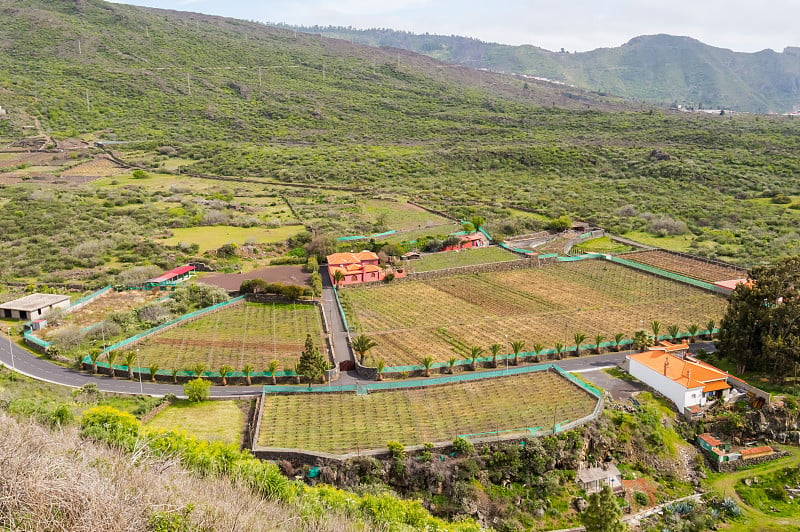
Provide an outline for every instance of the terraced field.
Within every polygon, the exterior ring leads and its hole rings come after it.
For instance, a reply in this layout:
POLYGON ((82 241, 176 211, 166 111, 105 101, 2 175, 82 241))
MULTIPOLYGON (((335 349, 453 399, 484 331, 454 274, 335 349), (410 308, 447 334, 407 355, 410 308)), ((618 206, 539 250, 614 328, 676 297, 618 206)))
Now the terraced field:
POLYGON ((630 339, 636 330, 647 329, 652 321, 659 321, 666 327, 676 323, 683 332, 691 322, 703 326, 710 320, 719 321, 727 304, 724 298, 691 286, 661 278, 601 260, 586 260, 531 269, 485 274, 456 276, 427 281, 410 281, 370 288, 349 287, 340 291, 350 327, 371 337, 379 344, 368 353, 376 360, 383 359, 387 366, 415 365, 427 354, 444 363, 451 357, 468 358, 472 345, 487 349, 492 342, 503 345, 502 353, 509 352, 508 345, 515 340, 523 340, 528 351, 537 343, 550 349, 559 341, 570 347, 577 332, 588 336, 584 345, 591 343, 596 334, 602 334, 608 342, 618 332, 630 339))
POLYGON ((337 454, 385 448, 388 441, 394 440, 408 446, 431 442, 451 441, 458 436, 473 437, 490 436, 494 430, 504 435, 530 435, 528 428, 552 429, 554 420, 560 423, 581 418, 591 413, 597 403, 597 399, 554 372, 540 371, 522 375, 479 380, 445 386, 370 393, 366 395, 346 394, 310 394, 266 395, 258 438, 258 446, 302 449, 337 454), (320 423, 324 419, 334 420, 329 423, 320 423))
POLYGON ((240 372, 246 363, 252 365, 255 371, 264 371, 272 359, 280 362, 279 369, 292 369, 298 360, 304 346, 306 335, 310 333, 324 353, 323 331, 318 306, 307 304, 276 303, 272 304, 245 303, 240 305, 205 316, 181 326, 169 329, 137 345, 139 352, 139 364, 143 368, 155 363, 163 370, 175 369, 186 370, 197 364, 204 364, 209 371, 218 371, 223 364, 229 365, 240 372))
POLYGON ((655 250, 653 251, 640 251, 622 255, 621 258, 683 275, 695 279, 711 283, 727 280, 740 279, 747 276, 746 271, 720 263, 714 263, 677 255, 665 251, 655 250))
POLYGON ((487 247, 437 253, 424 255, 422 259, 406 261, 405 263, 411 272, 421 272, 451 268, 479 265, 498 262, 514 261, 520 259, 520 256, 496 246, 487 247))

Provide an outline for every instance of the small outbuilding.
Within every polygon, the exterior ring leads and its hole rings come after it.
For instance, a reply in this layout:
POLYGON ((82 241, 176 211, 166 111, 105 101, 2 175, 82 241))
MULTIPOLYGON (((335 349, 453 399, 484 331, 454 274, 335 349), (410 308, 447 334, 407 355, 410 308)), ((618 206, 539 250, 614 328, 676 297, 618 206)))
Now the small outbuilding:
POLYGON ((66 309, 70 304, 70 297, 66 295, 46 294, 35 293, 6 303, 0 304, 0 317, 6 318, 26 320, 34 320, 43 317, 52 310, 57 308, 66 309))
POLYGON ((617 467, 612 463, 608 463, 600 467, 589 468, 578 471, 576 480, 581 489, 585 490, 587 494, 598 492, 601 490, 603 485, 607 485, 611 487, 612 491, 617 492, 624 490, 621 479, 621 474, 617 467))

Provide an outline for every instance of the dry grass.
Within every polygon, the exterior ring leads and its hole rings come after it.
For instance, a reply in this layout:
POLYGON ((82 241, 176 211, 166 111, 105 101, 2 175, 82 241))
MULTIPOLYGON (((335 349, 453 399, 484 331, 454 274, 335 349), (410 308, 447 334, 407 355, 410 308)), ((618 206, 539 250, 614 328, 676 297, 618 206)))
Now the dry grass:
POLYGON ((237 445, 239 444, 244 426, 244 414, 236 401, 208 401, 200 403, 191 403, 187 401, 179 401, 158 414, 146 425, 150 429, 156 429, 173 430, 177 427, 198 439, 220 441, 237 445))
POLYGON ((186 512, 190 530, 228 530, 247 531, 297 530, 304 531, 365 529, 361 525, 334 514, 320 520, 300 517, 298 510, 289 506, 262 500, 226 480, 200 479, 181 468, 177 461, 152 458, 143 451, 130 456, 103 446, 81 440, 74 427, 55 433, 32 422, 20 422, 0 412, 0 530, 60 531, 136 531, 153 529, 153 516, 171 515, 174 520, 186 512))

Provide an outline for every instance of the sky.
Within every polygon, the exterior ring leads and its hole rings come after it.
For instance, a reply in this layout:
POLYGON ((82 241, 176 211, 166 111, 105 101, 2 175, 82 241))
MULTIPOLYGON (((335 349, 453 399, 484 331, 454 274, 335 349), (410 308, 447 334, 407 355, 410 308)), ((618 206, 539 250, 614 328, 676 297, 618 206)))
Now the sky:
POLYGON ((233 0, 126 0, 122 3, 203 13, 256 21, 296 25, 349 26, 360 29, 385 28, 414 32, 472 37, 483 41, 514 45, 530 44, 554 51, 587 51, 604 47, 617 47, 636 36, 662 33, 692 37, 710 45, 742 52, 754 52, 769 48, 779 52, 788 46, 800 46, 800 3, 794 0, 610 0, 233 0))

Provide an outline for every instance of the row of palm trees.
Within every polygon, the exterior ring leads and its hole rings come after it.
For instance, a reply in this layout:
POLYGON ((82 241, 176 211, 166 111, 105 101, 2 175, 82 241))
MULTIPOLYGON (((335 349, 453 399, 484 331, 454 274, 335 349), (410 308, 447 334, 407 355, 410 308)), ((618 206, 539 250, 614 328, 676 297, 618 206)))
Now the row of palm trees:
MULTIPOLYGON (((135 381, 134 366, 137 355, 136 351, 126 351, 123 357, 123 364, 127 370, 127 378, 135 381)), ((106 354, 106 361, 109 365, 108 374, 112 379, 115 375, 113 367, 119 357, 119 352, 111 351, 106 354)), ((219 371, 223 386, 227 385, 227 378, 236 370, 232 366, 225 364, 219 367, 219 371)), ((188 370, 197 378, 209 377, 205 374, 208 370, 206 365, 197 363, 188 370)), ((264 372, 270 374, 273 386, 277 384, 276 375, 279 365, 278 361, 273 360, 267 366, 264 372)), ((252 385, 252 374, 256 371, 252 364, 245 364, 242 369, 247 385, 252 385)), ((92 374, 98 374, 98 363, 101 352, 96 350, 89 353, 92 366, 92 374)), ((147 366, 151 382, 156 382, 156 374, 162 368, 157 364, 153 363, 147 366)), ((179 369, 173 367, 171 371, 173 382, 177 384, 179 369)))
MULTIPOLYGON (((650 325, 652 336, 644 330, 638 331, 634 334, 633 345, 635 349, 643 350, 651 346, 659 339, 663 339, 662 330, 662 324, 658 321, 652 321, 650 325)), ((595 344, 585 347, 584 342, 589 338, 583 333, 575 333, 573 350, 574 356, 580 356, 583 349, 590 349, 596 354, 601 354, 606 337, 601 334, 596 334, 593 339, 595 344)), ((359 355, 360 363, 363 365, 368 352, 379 344, 366 335, 362 334, 351 340, 352 349, 359 355)), ((524 352, 525 342, 521 340, 511 341, 510 346, 513 353, 513 365, 519 365, 520 353, 524 352)), ((469 355, 470 362, 469 369, 473 371, 477 369, 477 359, 484 355, 484 349, 478 346, 472 346, 469 355)), ((492 356, 491 367, 497 368, 497 358, 503 348, 502 344, 496 343, 490 345, 488 349, 492 356)), ((699 324, 693 323, 685 327, 691 342, 696 341, 700 328, 699 324)), ((421 361, 425 376, 429 377, 434 360, 433 356, 424 356, 421 361)), ((680 326, 673 324, 666 328, 668 338, 673 341, 680 336, 680 326)), ((534 363, 538 363, 544 347, 541 343, 535 343, 531 349, 534 363)), ((554 345, 556 359, 561 360, 567 348, 564 342, 558 341, 554 345)), ((613 341, 614 351, 619 351, 626 334, 618 333, 612 337, 613 341)), ((706 325, 706 338, 711 339, 716 325, 715 320, 710 320, 706 325)), ((380 358, 376 364, 378 380, 382 380, 382 373, 385 367, 385 362, 380 358)), ((448 361, 448 373, 452 374, 457 361, 457 357, 451 357, 448 361)))

